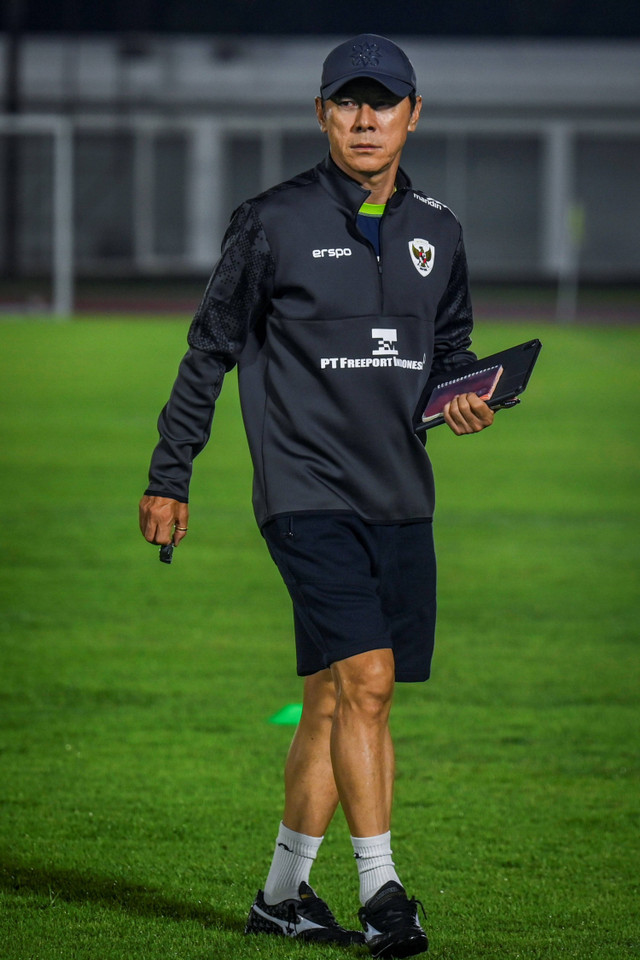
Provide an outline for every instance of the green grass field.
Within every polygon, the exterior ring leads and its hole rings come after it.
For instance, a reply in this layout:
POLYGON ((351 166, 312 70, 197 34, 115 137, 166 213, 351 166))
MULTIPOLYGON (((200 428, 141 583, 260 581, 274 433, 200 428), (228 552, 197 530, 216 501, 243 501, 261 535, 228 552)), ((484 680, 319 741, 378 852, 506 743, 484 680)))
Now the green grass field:
MULTIPOLYGON (((145 482, 157 414, 168 393, 185 340, 185 322, 85 320, 67 324, 7 321, 0 324, 2 503, 0 934, 2 960, 231 960, 342 957, 346 952, 241 935, 248 907, 267 869, 281 812, 281 767, 293 728, 267 722, 278 709, 301 698, 295 673, 288 599, 255 527, 250 506, 250 472, 232 374, 222 394, 213 439, 195 467, 189 537, 168 568, 137 532, 137 503, 145 482)), ((488 325, 477 331, 475 346, 483 354, 538 334, 545 346, 525 400, 480 437, 457 438, 441 427, 429 439, 439 490, 436 531, 440 565, 440 619, 433 679, 427 685, 399 686, 392 716, 399 766, 393 834, 396 864, 406 884, 426 904, 433 959, 614 960, 640 956, 638 909, 638 756, 639 328, 559 328, 531 325, 488 325)), ((355 923, 357 880, 345 822, 338 813, 311 878, 345 923, 355 923)))

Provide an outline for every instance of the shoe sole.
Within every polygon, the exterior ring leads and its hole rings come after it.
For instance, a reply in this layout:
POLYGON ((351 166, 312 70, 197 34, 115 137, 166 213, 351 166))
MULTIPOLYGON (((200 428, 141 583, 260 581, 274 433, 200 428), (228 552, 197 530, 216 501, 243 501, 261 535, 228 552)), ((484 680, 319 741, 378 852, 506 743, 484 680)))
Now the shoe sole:
POLYGON ((421 935, 398 942, 394 942, 375 945, 369 943, 369 948, 372 956, 378 960, 402 960, 428 951, 428 940, 426 936, 421 935))

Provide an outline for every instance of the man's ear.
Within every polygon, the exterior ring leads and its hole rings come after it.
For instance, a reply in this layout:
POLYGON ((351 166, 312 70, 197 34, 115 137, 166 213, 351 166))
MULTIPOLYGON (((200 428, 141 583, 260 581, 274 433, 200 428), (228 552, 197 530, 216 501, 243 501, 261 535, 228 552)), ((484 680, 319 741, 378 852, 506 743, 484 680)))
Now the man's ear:
POLYGON ((416 98, 416 103, 411 115, 408 127, 409 132, 413 132, 416 129, 420 115, 422 107, 422 97, 418 95, 416 98))
POLYGON ((315 107, 317 119, 320 126, 321 132, 326 132, 326 120, 324 103, 321 97, 315 97, 315 107))

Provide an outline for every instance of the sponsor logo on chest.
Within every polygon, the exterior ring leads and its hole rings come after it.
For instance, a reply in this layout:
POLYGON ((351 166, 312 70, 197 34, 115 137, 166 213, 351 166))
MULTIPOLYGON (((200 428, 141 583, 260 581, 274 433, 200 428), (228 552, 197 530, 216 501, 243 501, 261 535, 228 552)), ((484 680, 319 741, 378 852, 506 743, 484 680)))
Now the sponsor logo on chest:
POLYGON ((370 355, 363 357, 324 357, 320 359, 320 368, 330 370, 345 370, 375 368, 399 368, 418 371, 425 370, 426 356, 421 359, 411 359, 399 357, 397 328, 371 328, 371 337, 373 341, 370 355))

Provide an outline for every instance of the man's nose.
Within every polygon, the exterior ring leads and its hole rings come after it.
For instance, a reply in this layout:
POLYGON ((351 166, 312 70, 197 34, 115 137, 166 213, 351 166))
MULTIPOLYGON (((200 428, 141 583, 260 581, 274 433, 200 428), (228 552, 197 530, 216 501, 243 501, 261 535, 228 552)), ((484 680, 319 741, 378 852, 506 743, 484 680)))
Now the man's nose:
POLYGON ((358 109, 354 121, 354 127, 359 130, 370 129, 374 129, 376 125, 375 118, 375 111, 369 104, 363 103, 358 109))

